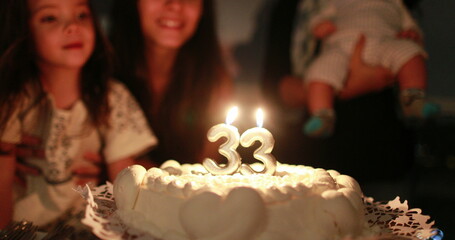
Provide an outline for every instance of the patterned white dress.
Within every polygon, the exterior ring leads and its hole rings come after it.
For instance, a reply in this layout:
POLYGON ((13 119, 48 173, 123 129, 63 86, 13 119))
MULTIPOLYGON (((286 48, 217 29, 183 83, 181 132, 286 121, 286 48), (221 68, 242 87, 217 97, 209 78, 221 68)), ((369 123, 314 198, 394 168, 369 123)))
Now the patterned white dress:
POLYGON ((87 110, 82 101, 78 100, 70 109, 60 109, 56 108, 50 95, 26 99, 25 103, 16 110, 9 120, 5 131, 1 137, 1 141, 18 144, 23 134, 36 136, 42 139, 42 146, 38 147, 45 150, 45 158, 39 158, 33 157, 22 160, 26 163, 39 168, 43 174, 39 176, 26 176, 26 189, 15 186, 14 220, 29 220, 38 225, 44 225, 56 219, 73 206, 81 198, 74 188, 73 177, 71 172, 72 168, 89 163, 84 160, 83 155, 88 152, 101 153, 108 164, 127 157, 139 154, 157 144, 157 140, 153 133, 148 126, 143 113, 135 100, 123 84, 111 80, 108 98, 111 109, 109 117, 109 126, 98 129, 87 123, 87 110))

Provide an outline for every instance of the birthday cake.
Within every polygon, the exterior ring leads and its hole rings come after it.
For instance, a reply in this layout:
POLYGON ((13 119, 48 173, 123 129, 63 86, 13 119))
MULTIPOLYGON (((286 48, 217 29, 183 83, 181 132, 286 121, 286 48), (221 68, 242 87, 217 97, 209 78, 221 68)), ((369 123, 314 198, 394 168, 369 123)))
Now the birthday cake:
MULTIPOLYGON (((289 165, 277 163, 273 174, 243 174, 239 172, 227 175, 214 175, 201 164, 181 164, 170 159, 159 168, 146 169, 138 165, 131 166, 123 170, 117 177, 114 183, 114 195, 118 215, 123 222, 131 227, 147 233, 159 239, 235 240, 250 240, 254 239, 265 240, 300 240, 304 239, 321 240, 331 240, 362 235, 367 226, 363 217, 365 213, 361 189, 355 179, 332 170, 327 170, 305 166, 289 165)), ((252 164, 252 169, 260 169, 262 164, 252 164)))

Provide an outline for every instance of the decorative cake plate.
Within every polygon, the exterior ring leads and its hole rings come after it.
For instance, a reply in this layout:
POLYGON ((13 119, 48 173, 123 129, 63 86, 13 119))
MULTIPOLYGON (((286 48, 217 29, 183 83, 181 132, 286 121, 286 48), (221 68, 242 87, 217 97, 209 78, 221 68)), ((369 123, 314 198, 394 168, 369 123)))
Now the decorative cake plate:
MULTIPOLYGON (((366 209, 366 217, 371 233, 368 237, 360 237, 355 240, 438 240, 442 239, 442 232, 433 227, 435 221, 431 221, 429 216, 423 215, 421 209, 415 208, 409 209, 407 201, 401 202, 398 196, 393 201, 383 202, 375 202, 373 198, 368 197, 363 199, 366 209)), ((113 196, 113 185, 108 182, 104 185, 91 189, 87 186, 76 189, 84 198, 87 202, 85 216, 81 222, 92 228, 92 232, 98 237, 102 239, 123 240, 128 240, 132 239, 139 240, 159 240, 159 239, 129 227, 121 221, 120 217, 116 213, 116 209, 115 200, 113 196)), ((351 237, 347 240, 354 240, 351 237)))

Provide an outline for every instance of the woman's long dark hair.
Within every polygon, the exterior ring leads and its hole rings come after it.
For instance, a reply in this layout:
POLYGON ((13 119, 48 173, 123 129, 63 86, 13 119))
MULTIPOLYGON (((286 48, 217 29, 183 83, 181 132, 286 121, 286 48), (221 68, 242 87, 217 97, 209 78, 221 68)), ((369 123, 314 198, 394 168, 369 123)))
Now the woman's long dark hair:
MULTIPOLYGON (((32 97, 43 96, 43 90, 39 78, 39 70, 36 63, 36 53, 34 47, 34 41, 29 25, 30 15, 28 5, 26 0, 2 0, 0 3, 0 133, 3 131, 7 121, 15 109, 24 103, 24 97, 32 97), (28 91, 28 86, 31 86, 32 92, 28 91)), ((108 81, 111 74, 111 52, 107 40, 103 35, 99 26, 96 20, 94 20, 95 32, 96 41, 94 51, 89 59, 83 68, 80 84, 81 98, 87 108, 92 123, 96 126, 107 125, 108 121, 109 106, 107 101, 108 81)), ((93 19, 97 19, 91 5, 90 6, 93 15, 93 19)))
MULTIPOLYGON (((195 162, 197 155, 201 150, 203 139, 209 126, 207 110, 210 98, 213 94, 214 89, 219 86, 221 79, 227 76, 215 27, 214 5, 212 0, 203 0, 203 11, 196 32, 180 49, 173 68, 171 81, 163 100, 157 116, 152 116, 152 99, 147 80, 138 75, 138 69, 146 66, 144 52, 145 52, 144 39, 140 25, 139 15, 137 9, 137 1, 114 0, 112 15, 111 39, 116 57, 116 76, 125 83, 137 98, 160 142, 160 146, 163 151, 167 152, 167 156, 157 156, 157 158, 186 158, 177 160, 185 162, 195 162), (176 151, 182 149, 181 155, 176 151)), ((167 159, 156 159, 162 161, 167 159)))

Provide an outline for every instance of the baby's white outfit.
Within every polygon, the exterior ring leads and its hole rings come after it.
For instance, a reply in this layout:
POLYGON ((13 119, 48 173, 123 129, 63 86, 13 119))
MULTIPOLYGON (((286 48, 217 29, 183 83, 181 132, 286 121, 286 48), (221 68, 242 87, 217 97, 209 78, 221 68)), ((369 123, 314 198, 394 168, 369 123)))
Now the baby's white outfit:
POLYGON ((15 144, 20 143, 22 134, 36 136, 42 139, 43 144, 40 148, 45 149, 45 158, 32 157, 24 159, 25 163, 38 167, 43 173, 38 176, 26 175, 26 189, 21 189, 15 185, 14 220, 28 220, 37 225, 44 225, 56 219, 75 205, 82 198, 74 189, 73 177, 71 171, 76 166, 81 166, 89 163, 84 160, 83 154, 90 152, 102 154, 107 164, 115 162, 120 159, 142 153, 157 143, 157 139, 149 128, 143 113, 136 101, 124 86, 119 82, 111 81, 109 85, 108 101, 111 107, 111 111, 108 118, 109 126, 98 129, 87 123, 88 114, 87 109, 82 100, 78 100, 70 109, 60 109, 56 108, 51 96, 46 94, 36 103, 37 96, 26 100, 24 104, 18 108, 8 121, 6 129, 1 137, 1 141, 15 144), (43 108, 43 103, 48 107, 43 108))
POLYGON ((419 32, 419 29, 405 7, 400 0, 330 0, 320 13, 313 18, 310 24, 312 29, 317 24, 324 20, 330 20, 336 25, 336 32, 325 39, 319 56, 311 63, 305 77, 307 83, 313 81, 324 82, 332 86, 337 90, 342 89, 345 80, 347 76, 351 56, 355 45, 362 33, 366 36, 366 43, 363 53, 363 59, 366 63, 374 65, 381 65, 396 74, 406 62, 415 56, 420 55, 426 56, 424 49, 416 43, 410 40, 397 38, 397 34, 403 30, 413 29, 419 32))

